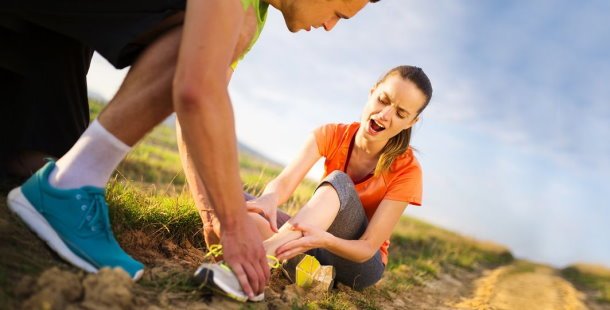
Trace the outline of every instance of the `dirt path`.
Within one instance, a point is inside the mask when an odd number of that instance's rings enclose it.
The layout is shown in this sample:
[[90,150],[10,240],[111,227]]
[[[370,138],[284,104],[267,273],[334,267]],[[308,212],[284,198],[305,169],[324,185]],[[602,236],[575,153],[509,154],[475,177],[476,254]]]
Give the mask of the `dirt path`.
[[523,262],[519,262],[512,265],[501,267],[492,271],[477,281],[474,296],[455,305],[459,309],[547,309],[576,310],[587,309],[583,302],[584,294],[576,290],[571,284],[560,277],[551,268]]

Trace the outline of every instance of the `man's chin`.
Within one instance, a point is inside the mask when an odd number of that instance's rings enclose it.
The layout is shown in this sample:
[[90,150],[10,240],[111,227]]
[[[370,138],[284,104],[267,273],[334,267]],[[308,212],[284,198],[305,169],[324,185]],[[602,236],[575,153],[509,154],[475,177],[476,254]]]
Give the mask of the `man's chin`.
[[303,29],[301,28],[303,27],[299,27],[298,25],[291,23],[287,21],[285,21],[286,26],[289,31],[293,33],[295,33]]

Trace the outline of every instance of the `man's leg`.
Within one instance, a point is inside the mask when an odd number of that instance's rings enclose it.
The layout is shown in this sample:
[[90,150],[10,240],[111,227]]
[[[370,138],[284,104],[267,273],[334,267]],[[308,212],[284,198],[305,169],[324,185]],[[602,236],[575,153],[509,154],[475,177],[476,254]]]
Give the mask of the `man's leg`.
[[23,106],[18,104],[19,96],[18,90],[22,84],[21,81],[22,77],[18,74],[12,71],[6,69],[0,68],[0,91],[3,95],[3,101],[0,105],[0,115],[1,119],[0,124],[0,177],[8,177],[8,167],[7,162],[11,160],[15,151],[15,146],[19,141],[19,135],[15,132],[15,128],[18,128],[23,121],[26,114]]
[[13,28],[19,26],[9,22],[8,17],[0,14],[0,36],[2,40],[0,47],[0,91],[3,97],[2,103],[0,103],[0,176],[6,174],[8,167],[6,164],[18,149],[15,147],[20,141],[20,131],[26,119],[26,115],[27,107],[21,104],[22,86],[24,82],[25,61],[18,59],[22,54],[23,48],[21,47],[19,33]]
[[121,87],[106,109],[102,111],[99,119],[103,126],[126,144],[133,145],[141,139],[144,135],[170,115],[173,111],[172,96],[172,84],[179,50],[182,26],[172,29],[161,36],[144,51],[132,66]]
[[[99,124],[115,139],[126,146],[131,147],[137,142],[148,132],[172,113],[173,109],[171,94],[171,90],[180,39],[181,27],[177,27],[163,34],[143,52],[133,65],[116,95],[98,117]],[[110,176],[118,164],[123,158],[126,152],[118,151],[110,156],[99,149],[105,147],[97,140],[87,141],[81,140],[64,156],[57,161],[57,170],[52,176],[52,184],[62,188],[70,188],[88,185],[101,186],[107,182]]]
[[64,259],[83,269],[94,272],[103,267],[121,267],[137,280],[142,274],[143,265],[132,258],[122,250],[114,238],[110,225],[103,187],[129,147],[139,140],[142,136],[172,112],[171,89],[181,30],[177,28],[164,34],[142,53],[132,68],[118,93],[101,115],[98,122],[94,122],[85,132],[70,151],[56,163],[50,162],[21,186],[11,191],[8,198],[9,207],[17,214]]
[[6,25],[0,27],[4,45],[0,49],[0,70],[5,73],[0,75],[0,88],[6,99],[0,109],[6,118],[0,126],[3,142],[0,151],[3,155],[3,163],[9,174],[19,177],[28,177],[44,164],[44,157],[59,157],[69,150],[86,128],[89,122],[89,115],[87,95],[86,76],[93,51],[81,43],[71,38],[48,30],[15,17],[3,16]]

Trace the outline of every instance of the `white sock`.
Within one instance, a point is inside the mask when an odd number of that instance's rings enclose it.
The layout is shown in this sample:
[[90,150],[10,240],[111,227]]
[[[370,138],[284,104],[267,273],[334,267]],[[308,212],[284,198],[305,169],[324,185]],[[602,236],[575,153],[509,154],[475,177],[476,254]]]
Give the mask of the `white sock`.
[[62,157],[56,163],[56,169],[51,173],[49,181],[52,186],[59,188],[66,189],[76,188],[87,186],[105,187],[105,186],[114,170],[130,150],[131,148],[113,135],[102,126],[96,118],[90,125],[71,149]]

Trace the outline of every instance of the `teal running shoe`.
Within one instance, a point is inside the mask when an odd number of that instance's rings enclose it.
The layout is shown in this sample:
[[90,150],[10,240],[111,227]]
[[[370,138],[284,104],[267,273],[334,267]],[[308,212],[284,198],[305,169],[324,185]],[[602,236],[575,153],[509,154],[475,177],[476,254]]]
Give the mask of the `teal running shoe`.
[[54,188],[48,182],[50,174],[55,168],[55,163],[51,160],[21,186],[14,189],[8,195],[8,205],[12,212],[19,216],[23,221],[61,257],[70,263],[88,272],[95,272],[104,267],[119,267],[126,271],[134,280],[138,280],[143,274],[144,266],[124,252],[114,237],[110,223],[104,189],[90,186],[67,190]]

